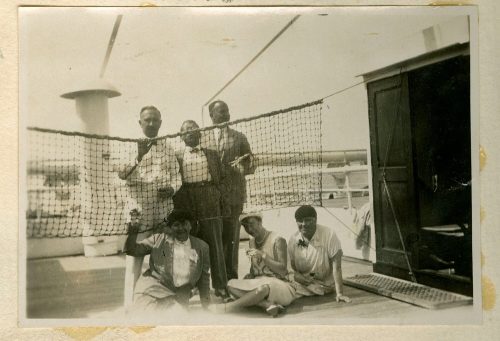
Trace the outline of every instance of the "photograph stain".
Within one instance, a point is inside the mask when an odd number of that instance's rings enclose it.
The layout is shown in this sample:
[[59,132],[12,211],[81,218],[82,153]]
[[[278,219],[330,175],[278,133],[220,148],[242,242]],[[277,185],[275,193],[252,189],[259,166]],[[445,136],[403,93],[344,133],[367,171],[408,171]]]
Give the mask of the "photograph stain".
[[492,310],[495,306],[496,302],[496,292],[494,283],[487,276],[483,276],[482,279],[482,286],[483,310],[488,311]]

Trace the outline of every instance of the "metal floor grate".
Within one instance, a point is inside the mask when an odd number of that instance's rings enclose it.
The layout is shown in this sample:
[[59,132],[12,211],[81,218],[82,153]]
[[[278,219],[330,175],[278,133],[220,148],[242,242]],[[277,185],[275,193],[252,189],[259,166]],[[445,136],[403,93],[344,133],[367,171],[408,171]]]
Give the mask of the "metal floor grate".
[[454,293],[399,279],[375,273],[363,275],[358,275],[344,279],[344,284],[354,287],[372,292],[381,295],[409,303],[431,309],[439,309],[472,304],[472,298],[470,297]]

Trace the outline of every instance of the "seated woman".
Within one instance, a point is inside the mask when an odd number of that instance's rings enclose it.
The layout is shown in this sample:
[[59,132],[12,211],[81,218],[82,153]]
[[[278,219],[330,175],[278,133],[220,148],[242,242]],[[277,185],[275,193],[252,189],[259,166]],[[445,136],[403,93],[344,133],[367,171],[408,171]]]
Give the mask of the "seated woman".
[[208,308],[215,312],[230,312],[248,306],[259,306],[265,309],[268,314],[275,317],[288,305],[295,299],[295,290],[285,279],[287,275],[287,245],[285,239],[272,232],[265,229],[262,225],[262,215],[258,213],[249,213],[240,215],[240,222],[244,227],[246,232],[252,237],[249,242],[250,249],[246,251],[251,260],[250,273],[245,276],[243,280],[233,279],[228,282],[228,288],[229,292],[236,300],[228,303],[212,305]]
[[186,307],[191,296],[191,292],[194,287],[198,288],[202,305],[205,309],[210,302],[209,289],[209,269],[210,265],[208,245],[201,240],[190,235],[192,217],[189,212],[174,209],[168,216],[166,220],[166,228],[160,233],[156,233],[140,242],[136,242],[137,234],[140,228],[139,218],[140,212],[135,209],[130,212],[132,220],[129,224],[129,234],[126,241],[125,248],[127,255],[136,256],[143,256],[150,253],[149,269],[143,273],[136,284],[134,292],[134,303],[132,309],[136,311],[156,311],[180,305]]
[[298,229],[289,239],[289,246],[288,250],[292,269],[295,271],[288,276],[296,291],[297,298],[303,296],[323,295],[336,292],[336,302],[350,302],[350,298],[343,294],[343,288],[342,269],[341,264],[343,255],[340,241],[334,231],[330,228],[323,225],[317,224],[317,213],[313,206],[305,205],[298,208],[295,213],[295,217]]

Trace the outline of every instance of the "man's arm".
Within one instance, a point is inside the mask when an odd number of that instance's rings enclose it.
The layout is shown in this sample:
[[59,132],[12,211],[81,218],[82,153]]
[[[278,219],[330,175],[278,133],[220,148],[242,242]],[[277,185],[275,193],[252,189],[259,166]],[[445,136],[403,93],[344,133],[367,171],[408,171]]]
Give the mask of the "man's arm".
[[178,191],[182,184],[181,176],[180,171],[180,167],[174,150],[169,144],[167,153],[167,165],[170,176],[170,185],[173,189],[173,194]]
[[145,141],[140,140],[137,144],[137,153],[133,153],[131,154],[127,163],[121,166],[118,172],[119,179],[125,180],[134,172],[138,165],[141,161],[144,155],[148,153],[154,143],[155,142],[145,140]]
[[154,244],[154,235],[150,236],[151,237],[145,239],[138,243],[136,241],[138,233],[138,228],[133,228],[131,227],[125,243],[125,251],[127,255],[136,257],[140,256],[144,256],[151,253],[152,247]]
[[343,252],[342,252],[341,248],[331,260],[331,266],[335,283],[336,297],[337,302],[343,301],[346,302],[350,302],[350,298],[343,294],[343,286],[342,269],[341,265]]
[[125,180],[130,176],[137,167],[138,163],[138,162],[135,158],[134,161],[130,162],[126,164],[121,165],[119,171],[118,170],[118,175],[120,179]]
[[235,131],[235,135],[236,143],[235,147],[238,152],[238,154],[234,156],[234,160],[230,160],[229,165],[236,170],[243,176],[254,173],[255,169],[253,166],[253,157],[250,146],[246,137],[243,133]]
[[248,141],[245,135],[241,133],[240,152],[240,157],[243,157],[241,164],[243,167],[243,175],[246,175],[253,174],[255,170],[253,166],[253,160],[254,158]]
[[210,275],[209,271],[210,269],[210,265],[209,250],[206,244],[202,246],[201,252],[203,261],[202,266],[202,271],[201,276],[197,283],[197,286],[199,291],[201,303],[203,308],[207,308],[210,303]]
[[161,199],[165,199],[170,198],[177,192],[180,187],[182,183],[179,164],[173,148],[167,143],[165,150],[165,155],[161,166],[162,168],[162,172],[169,175],[168,179],[164,177],[158,194]]
[[246,154],[252,154],[251,148],[249,144],[248,140],[244,134],[242,133],[241,132],[240,139],[240,156],[242,156]]

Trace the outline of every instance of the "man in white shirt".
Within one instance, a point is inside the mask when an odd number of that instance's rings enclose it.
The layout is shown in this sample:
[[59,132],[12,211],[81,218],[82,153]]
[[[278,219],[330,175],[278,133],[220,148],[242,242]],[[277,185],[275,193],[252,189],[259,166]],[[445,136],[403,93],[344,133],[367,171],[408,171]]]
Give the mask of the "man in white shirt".
[[225,178],[221,163],[215,151],[200,147],[200,136],[199,127],[192,119],[184,122],[181,128],[181,138],[185,144],[184,148],[176,152],[182,178],[182,185],[174,198],[175,207],[190,211],[197,223],[198,231],[193,233],[209,245],[212,282],[216,295],[225,299],[229,297],[227,290],[227,280],[222,241],[222,224],[223,208],[222,201],[226,187]]
[[[139,124],[147,140],[138,142],[137,148],[132,151],[125,162],[121,166],[117,176],[126,181],[129,202],[139,207],[141,211],[141,232],[138,237],[139,241],[151,235],[153,231],[173,209],[173,202],[172,197],[181,185],[181,180],[179,169],[174,150],[166,139],[155,139],[161,126],[161,114],[158,109],[152,106],[141,108]],[[143,257],[127,257],[126,262],[125,287],[125,306],[129,305],[132,297],[132,291],[136,282],[139,277],[143,262]]]
[[152,106],[141,108],[139,124],[144,134],[149,140],[140,141],[137,146],[137,150],[132,152],[128,160],[121,168],[118,174],[121,179],[126,181],[127,186],[130,197],[137,202],[142,211],[142,224],[144,229],[148,230],[152,229],[164,219],[173,208],[172,197],[181,185],[181,180],[179,169],[174,150],[166,139],[156,139],[162,122],[159,110]]
[[294,272],[290,279],[292,280],[298,296],[322,295],[331,293],[335,291],[337,302],[350,302],[350,298],[343,294],[343,285],[341,261],[342,261],[342,251],[340,242],[333,230],[323,225],[317,224],[317,214],[314,208],[308,205],[305,205],[298,208],[295,213],[295,217],[299,231],[292,235],[288,244],[288,250],[290,258],[291,266]]

